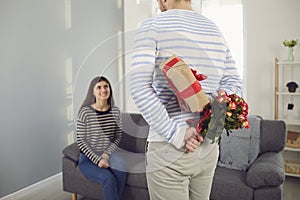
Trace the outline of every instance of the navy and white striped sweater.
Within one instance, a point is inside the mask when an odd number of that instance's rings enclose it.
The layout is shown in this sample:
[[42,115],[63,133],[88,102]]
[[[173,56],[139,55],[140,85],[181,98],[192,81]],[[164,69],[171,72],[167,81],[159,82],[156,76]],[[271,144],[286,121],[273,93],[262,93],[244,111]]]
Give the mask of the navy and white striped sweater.
[[96,110],[90,106],[85,106],[79,111],[77,121],[77,143],[80,150],[83,153],[93,162],[96,164],[99,162],[103,153],[112,154],[110,153],[114,152],[119,145],[121,141],[122,131],[121,127],[122,127],[120,116],[120,111],[118,107],[111,107],[109,110],[102,112]]

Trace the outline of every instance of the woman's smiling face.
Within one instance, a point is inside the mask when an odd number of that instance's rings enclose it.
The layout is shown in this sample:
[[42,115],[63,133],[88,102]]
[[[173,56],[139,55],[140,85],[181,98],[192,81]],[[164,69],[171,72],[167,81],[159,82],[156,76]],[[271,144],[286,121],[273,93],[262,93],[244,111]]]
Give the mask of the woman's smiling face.
[[105,100],[107,101],[110,96],[111,92],[110,93],[110,88],[108,83],[104,81],[101,81],[99,82],[94,86],[93,93],[97,100],[103,101]]

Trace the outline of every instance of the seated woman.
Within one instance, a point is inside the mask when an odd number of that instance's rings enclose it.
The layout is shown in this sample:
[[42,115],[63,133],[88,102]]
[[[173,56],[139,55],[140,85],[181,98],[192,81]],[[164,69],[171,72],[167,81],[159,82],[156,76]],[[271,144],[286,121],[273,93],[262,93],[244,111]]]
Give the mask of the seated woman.
[[104,196],[105,200],[117,200],[121,199],[121,195],[125,184],[126,176],[126,167],[125,162],[121,156],[116,151],[116,150],[120,143],[122,134],[120,114],[119,108],[114,105],[112,88],[110,83],[106,77],[96,77],[90,83],[87,95],[80,108],[77,120],[77,142],[80,150],[79,165],[80,170],[84,176],[103,185],[104,191]]

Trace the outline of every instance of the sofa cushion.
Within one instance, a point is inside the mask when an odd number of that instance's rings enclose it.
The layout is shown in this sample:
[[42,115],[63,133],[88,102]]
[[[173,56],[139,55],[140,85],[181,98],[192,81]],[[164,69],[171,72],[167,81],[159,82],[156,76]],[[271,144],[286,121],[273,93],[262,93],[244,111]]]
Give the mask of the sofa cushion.
[[224,199],[228,200],[233,199],[252,200],[253,198],[253,189],[246,184],[246,173],[245,171],[230,169],[222,167],[217,167],[215,173],[213,181],[212,190],[210,197],[211,200],[224,200]]
[[120,147],[121,148],[127,151],[131,152],[140,153],[144,153],[146,148],[145,149],[148,134],[149,130],[149,126],[142,116],[143,115],[132,113],[122,113],[122,122],[123,126],[122,127],[123,133],[121,142]]
[[258,116],[253,115],[248,117],[250,124],[250,128],[244,129],[233,130],[231,134],[227,136],[225,131],[223,132],[220,144],[220,157],[218,162],[218,166],[224,167],[232,169],[244,170],[245,171],[257,157],[260,151],[260,131],[262,118]]
[[264,119],[262,123],[261,142],[261,152],[259,153],[272,152],[279,152],[283,150],[285,146],[286,140],[286,125],[284,121],[265,120]]
[[76,162],[78,162],[79,158],[80,151],[76,142],[74,143],[70,145],[69,145],[63,149],[63,155],[71,159]]
[[146,173],[127,173],[127,175],[126,184],[130,186],[138,188],[147,189],[147,184]]
[[130,173],[143,173],[146,171],[145,162],[145,153],[137,153],[126,151],[123,149],[118,149],[118,152],[122,157],[125,161],[126,162],[127,170],[126,171]]
[[276,153],[272,152],[268,152],[263,154],[259,157],[257,159],[251,166],[248,171],[246,179],[248,184],[249,185],[254,188],[266,187],[271,186],[277,186],[282,184],[284,180],[285,176],[284,175],[284,162],[281,154]]
[[145,175],[146,170],[145,159],[145,153],[136,153],[130,152],[123,150],[118,151],[120,152],[121,156],[125,159],[127,167],[127,176],[126,183],[127,185],[139,188],[147,189],[146,174]]
[[279,185],[281,186],[271,187],[266,187],[258,188],[254,190],[254,200],[264,200],[268,199],[275,200],[283,200],[283,192],[282,194],[283,189],[283,185]]

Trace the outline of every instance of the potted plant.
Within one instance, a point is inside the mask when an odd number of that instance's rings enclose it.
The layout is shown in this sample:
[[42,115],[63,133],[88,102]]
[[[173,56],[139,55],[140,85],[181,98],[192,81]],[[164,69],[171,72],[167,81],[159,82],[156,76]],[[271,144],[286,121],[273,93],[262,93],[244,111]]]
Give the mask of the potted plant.
[[284,40],[283,43],[283,45],[289,48],[288,53],[288,60],[290,61],[294,61],[294,46],[296,46],[298,41],[296,40]]

